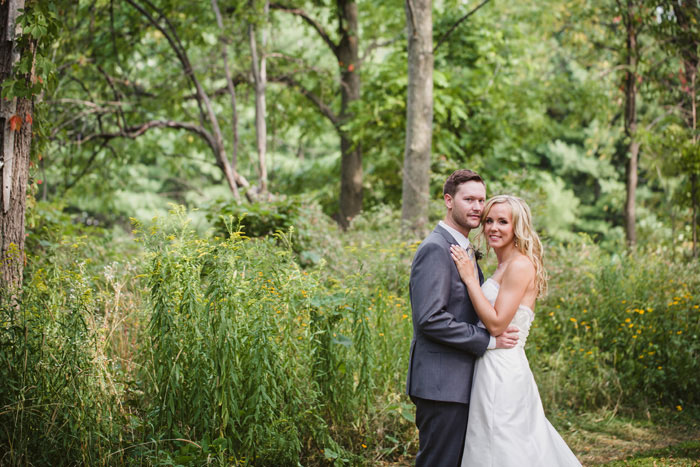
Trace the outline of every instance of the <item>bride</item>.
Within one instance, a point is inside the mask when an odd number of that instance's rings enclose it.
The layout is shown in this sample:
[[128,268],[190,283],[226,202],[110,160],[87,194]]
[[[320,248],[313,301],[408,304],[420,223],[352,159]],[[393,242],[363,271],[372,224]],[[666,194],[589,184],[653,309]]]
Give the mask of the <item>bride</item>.
[[505,195],[492,197],[486,204],[482,216],[482,233],[487,239],[487,248],[495,250],[499,265],[493,275],[480,286],[472,255],[457,246],[452,246],[451,253],[481,321],[491,335],[499,335],[512,323],[520,329],[518,344],[514,348],[489,351],[476,362],[462,466],[487,466],[581,466],[577,459],[545,416],[537,387],[529,366],[524,347],[534,315],[533,309],[537,298],[546,292],[546,276],[542,262],[542,245],[532,225],[529,207],[521,198]]

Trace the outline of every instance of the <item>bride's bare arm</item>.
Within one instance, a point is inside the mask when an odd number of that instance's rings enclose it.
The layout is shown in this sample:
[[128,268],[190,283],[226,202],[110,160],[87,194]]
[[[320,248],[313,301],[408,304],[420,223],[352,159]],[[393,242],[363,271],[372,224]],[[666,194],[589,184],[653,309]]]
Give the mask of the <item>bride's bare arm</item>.
[[452,255],[461,277],[466,286],[473,305],[479,317],[491,335],[499,337],[508,327],[529,286],[533,281],[535,273],[533,264],[525,257],[515,258],[503,274],[497,298],[493,307],[483,294],[478,278],[475,274],[473,262],[458,250],[452,249]]

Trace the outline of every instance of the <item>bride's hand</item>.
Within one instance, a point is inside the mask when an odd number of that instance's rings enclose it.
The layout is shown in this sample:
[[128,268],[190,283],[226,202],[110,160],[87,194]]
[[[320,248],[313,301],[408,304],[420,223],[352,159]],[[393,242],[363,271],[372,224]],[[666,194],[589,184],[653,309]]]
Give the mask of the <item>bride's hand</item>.
[[474,258],[469,256],[468,252],[457,245],[451,245],[450,252],[458,270],[461,278],[465,284],[469,284],[469,282],[475,281],[478,285],[479,280]]

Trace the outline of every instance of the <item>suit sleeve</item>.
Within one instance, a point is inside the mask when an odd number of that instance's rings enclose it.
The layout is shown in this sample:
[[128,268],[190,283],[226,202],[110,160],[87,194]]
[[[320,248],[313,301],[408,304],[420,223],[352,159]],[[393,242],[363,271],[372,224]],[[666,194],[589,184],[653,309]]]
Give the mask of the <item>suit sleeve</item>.
[[438,343],[471,353],[477,356],[483,355],[487,348],[490,338],[488,331],[475,325],[461,321],[457,321],[453,315],[447,311],[450,295],[450,274],[454,264],[448,252],[438,244],[423,244],[417,252],[411,269],[410,288],[413,320],[419,330],[429,339]]

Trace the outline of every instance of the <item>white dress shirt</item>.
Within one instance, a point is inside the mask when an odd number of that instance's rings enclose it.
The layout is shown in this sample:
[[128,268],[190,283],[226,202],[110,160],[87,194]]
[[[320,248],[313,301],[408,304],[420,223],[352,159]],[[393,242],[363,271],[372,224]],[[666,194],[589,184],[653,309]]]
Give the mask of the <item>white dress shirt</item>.
[[[469,239],[460,232],[447,224],[441,220],[439,223],[439,225],[447,230],[453,237],[457,242],[460,247],[466,250],[469,247],[470,243]],[[487,349],[496,349],[496,340],[494,336],[490,336],[490,340]],[[483,328],[483,325],[480,320],[479,323]]]

